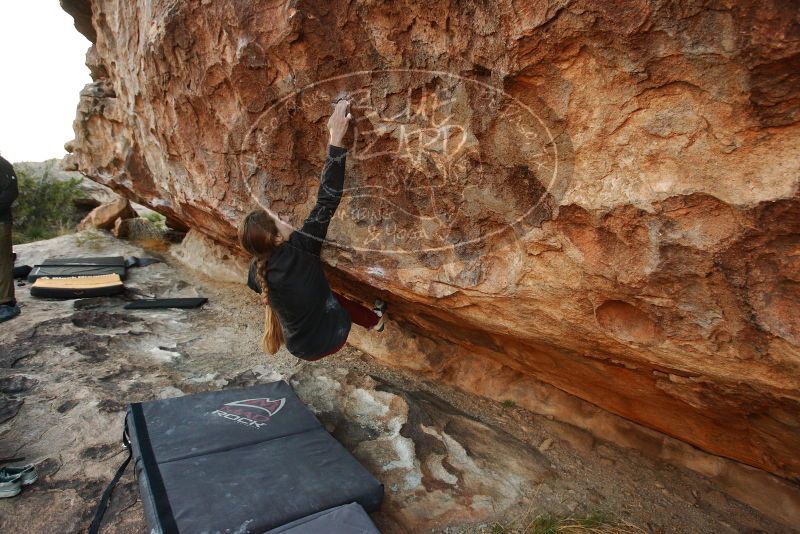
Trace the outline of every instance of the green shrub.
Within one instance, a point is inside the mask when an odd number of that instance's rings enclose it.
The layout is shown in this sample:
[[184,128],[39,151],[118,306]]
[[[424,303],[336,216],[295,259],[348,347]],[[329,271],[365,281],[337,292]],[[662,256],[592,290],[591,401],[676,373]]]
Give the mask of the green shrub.
[[161,229],[166,229],[166,217],[156,212],[150,212],[143,216],[157,227]]
[[21,170],[15,169],[17,173],[19,196],[12,209],[14,218],[13,239],[14,244],[18,244],[50,238],[73,231],[78,218],[74,202],[82,196],[78,185],[81,179],[73,178],[63,181],[52,179],[47,171],[41,178],[35,178]]

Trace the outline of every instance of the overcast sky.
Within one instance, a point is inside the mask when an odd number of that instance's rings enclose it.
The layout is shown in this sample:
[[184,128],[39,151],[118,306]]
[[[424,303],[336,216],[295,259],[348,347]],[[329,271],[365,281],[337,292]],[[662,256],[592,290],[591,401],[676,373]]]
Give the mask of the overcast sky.
[[20,1],[0,0],[0,19],[2,26],[0,33],[0,154],[11,162],[34,161],[63,157],[65,153],[63,145],[74,138],[72,127],[81,88],[91,81],[88,69],[85,65],[85,54],[91,43],[74,28],[72,18],[60,8],[58,0],[26,0]]

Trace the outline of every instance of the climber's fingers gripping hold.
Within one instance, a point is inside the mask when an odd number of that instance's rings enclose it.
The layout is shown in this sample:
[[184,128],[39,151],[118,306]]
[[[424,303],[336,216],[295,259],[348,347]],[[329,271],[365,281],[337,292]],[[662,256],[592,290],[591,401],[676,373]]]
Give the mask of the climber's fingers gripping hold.
[[328,122],[328,127],[330,135],[330,144],[336,146],[343,147],[343,139],[347,131],[352,116],[350,113],[350,101],[346,99],[342,99],[337,103],[331,116]]

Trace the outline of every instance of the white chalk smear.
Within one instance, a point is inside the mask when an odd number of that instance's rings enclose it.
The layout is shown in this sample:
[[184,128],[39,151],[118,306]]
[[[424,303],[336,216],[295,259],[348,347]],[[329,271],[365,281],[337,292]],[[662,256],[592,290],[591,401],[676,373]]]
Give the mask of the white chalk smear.
[[369,267],[367,270],[367,274],[374,276],[383,277],[385,276],[385,271],[380,267]]

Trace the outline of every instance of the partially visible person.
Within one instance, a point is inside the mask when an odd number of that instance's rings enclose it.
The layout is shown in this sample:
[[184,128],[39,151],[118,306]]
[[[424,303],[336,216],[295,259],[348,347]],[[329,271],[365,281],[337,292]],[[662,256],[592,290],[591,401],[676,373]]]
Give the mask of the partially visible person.
[[12,218],[11,207],[18,195],[18,189],[17,178],[12,164],[0,155],[0,322],[8,320],[19,314],[20,310],[16,302],[14,290],[12,244]]

